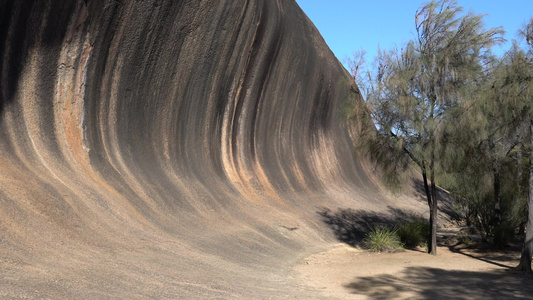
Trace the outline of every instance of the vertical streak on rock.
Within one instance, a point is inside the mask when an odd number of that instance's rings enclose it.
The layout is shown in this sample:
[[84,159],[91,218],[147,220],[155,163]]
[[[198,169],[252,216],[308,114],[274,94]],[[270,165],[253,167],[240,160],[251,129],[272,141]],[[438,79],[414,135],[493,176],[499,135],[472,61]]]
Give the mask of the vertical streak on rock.
[[222,141],[227,141],[222,148],[223,163],[227,174],[231,181],[235,183],[241,192],[252,197],[258,193],[268,195],[274,199],[278,197],[265,172],[256,152],[257,136],[257,124],[261,118],[265,87],[268,83],[272,69],[281,41],[280,33],[281,23],[280,17],[281,9],[279,3],[269,2],[257,3],[256,14],[254,26],[255,30],[249,42],[248,51],[245,52],[245,63],[242,68],[233,102],[229,105],[232,109],[226,110],[223,123]]
[[[237,126],[239,115],[239,107],[242,106],[241,101],[245,101],[242,95],[245,92],[246,72],[250,63],[252,49],[257,33],[257,28],[261,20],[257,20],[254,16],[251,20],[246,21],[254,24],[252,28],[255,27],[253,35],[249,41],[247,41],[248,46],[244,49],[250,49],[246,52],[244,52],[245,58],[244,56],[245,61],[240,74],[236,83],[235,93],[230,100],[223,116],[221,140],[222,144],[221,150],[222,160],[225,172],[229,179],[236,187],[238,189],[242,191],[246,188],[246,179],[242,177],[240,169],[239,161],[235,158],[239,156],[237,152],[238,142],[236,139],[238,132]],[[245,12],[245,13],[242,17],[244,20],[250,13]]]
[[89,42],[88,36],[84,35],[81,30],[78,30],[87,16],[87,9],[85,5],[82,1],[78,1],[78,6],[71,20],[66,38],[67,41],[63,43],[58,64],[58,73],[55,91],[56,95],[58,119],[56,123],[59,131],[63,132],[63,138],[61,138],[67,145],[65,156],[70,154],[73,158],[85,171],[89,171],[88,148],[84,139],[84,130],[83,126],[84,116],[84,107],[85,89],[87,78],[87,71],[92,48]]

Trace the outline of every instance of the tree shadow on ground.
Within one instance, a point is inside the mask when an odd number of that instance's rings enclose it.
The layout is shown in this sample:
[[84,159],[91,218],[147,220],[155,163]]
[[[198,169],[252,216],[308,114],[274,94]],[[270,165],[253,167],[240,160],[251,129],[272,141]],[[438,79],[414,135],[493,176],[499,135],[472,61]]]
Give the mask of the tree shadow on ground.
[[343,285],[353,294],[364,295],[374,299],[495,299],[530,299],[533,294],[532,275],[504,270],[481,272],[451,270],[423,267],[408,267],[400,275],[384,275],[360,277],[350,283]]
[[400,210],[388,206],[388,213],[381,213],[350,209],[340,209],[336,213],[327,208],[323,208],[317,212],[322,218],[323,222],[331,228],[338,240],[352,246],[361,246],[363,242],[366,233],[376,227],[385,226],[394,226],[408,220],[422,219],[425,220],[422,216]]
[[464,247],[461,245],[454,245],[448,247],[451,252],[459,254],[475,259],[500,267],[505,268],[511,270],[512,268],[503,263],[514,262],[519,261],[521,252],[518,246],[511,247],[507,250],[501,250],[497,251],[493,248],[491,248],[484,244],[480,244],[475,247]]

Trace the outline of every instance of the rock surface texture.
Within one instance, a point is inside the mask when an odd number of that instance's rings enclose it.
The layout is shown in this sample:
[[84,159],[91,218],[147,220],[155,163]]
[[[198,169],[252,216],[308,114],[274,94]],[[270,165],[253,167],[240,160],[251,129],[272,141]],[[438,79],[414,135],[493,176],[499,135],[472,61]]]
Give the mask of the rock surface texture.
[[105,299],[167,298],[298,299],[322,298],[320,292],[305,287],[290,269],[302,256],[326,247],[335,240],[329,228],[323,224],[317,212],[323,207],[386,208],[391,200],[381,194],[364,161],[354,154],[353,140],[343,120],[342,106],[350,98],[360,101],[350,90],[350,77],[326,45],[316,29],[293,0],[183,0],[175,1],[63,0],[0,0],[0,298]]

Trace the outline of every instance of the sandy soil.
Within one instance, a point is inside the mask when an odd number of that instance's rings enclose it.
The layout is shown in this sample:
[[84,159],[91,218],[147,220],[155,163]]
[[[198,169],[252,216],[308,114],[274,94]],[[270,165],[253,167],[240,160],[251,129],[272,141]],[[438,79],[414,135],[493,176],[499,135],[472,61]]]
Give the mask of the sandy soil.
[[322,291],[325,299],[490,299],[531,299],[533,295],[533,276],[513,271],[512,268],[518,264],[520,254],[516,251],[491,251],[479,249],[468,249],[464,247],[439,247],[437,256],[428,255],[421,249],[417,251],[409,250],[393,253],[373,253],[351,247],[344,244],[337,244],[332,250],[308,256],[295,268],[301,279],[309,286]]

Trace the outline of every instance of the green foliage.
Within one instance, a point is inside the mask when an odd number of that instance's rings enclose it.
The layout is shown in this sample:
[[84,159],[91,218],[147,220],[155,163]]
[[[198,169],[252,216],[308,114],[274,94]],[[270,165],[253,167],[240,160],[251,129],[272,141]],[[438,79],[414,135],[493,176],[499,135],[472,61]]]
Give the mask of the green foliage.
[[430,167],[433,160],[440,161],[434,154],[443,148],[443,132],[446,122],[463,101],[462,94],[469,89],[471,84],[477,80],[490,53],[490,47],[502,41],[501,35],[503,31],[499,28],[485,30],[482,20],[482,15],[468,14],[461,16],[462,7],[457,6],[456,1],[433,1],[420,8],[416,16],[417,39],[410,41],[399,50],[379,51],[375,64],[375,70],[369,73],[368,101],[372,116],[382,137],[387,139],[390,145],[396,147],[406,153],[422,168]]
[[452,123],[448,123],[446,138],[452,140],[457,152],[463,154],[454,156],[444,152],[446,178],[442,183],[454,196],[465,211],[465,217],[481,231],[486,240],[493,242],[497,246],[507,243],[508,239],[514,237],[514,229],[526,220],[527,216],[526,202],[528,181],[528,154],[530,150],[528,143],[529,134],[528,123],[533,116],[532,96],[533,86],[533,53],[524,51],[515,41],[509,51],[504,54],[500,60],[491,60],[481,75],[477,86],[473,86],[464,96],[470,98],[468,107],[462,107]]
[[[377,132],[363,135],[361,141],[376,162],[383,167],[385,177],[394,185],[400,177],[395,175],[407,169],[406,159],[417,165],[422,173],[432,222],[436,222],[436,171],[439,167],[446,168],[446,163],[461,160],[475,146],[470,146],[473,134],[464,136],[455,124],[460,124],[465,107],[471,106],[469,93],[479,90],[478,85],[483,82],[485,69],[492,61],[491,47],[504,41],[502,37],[503,32],[501,28],[486,29],[483,20],[483,16],[469,12],[463,15],[462,8],[453,0],[443,0],[426,3],[416,12],[415,23],[416,37],[400,48],[387,51],[379,51],[372,70],[367,73],[364,90],[367,96],[367,104],[372,120],[376,126]],[[353,59],[356,68],[352,68],[357,79],[364,56],[362,52]],[[432,230],[428,243],[430,252],[436,251],[436,232]],[[457,143],[467,143],[468,147],[457,147]],[[467,119],[468,124],[475,121]]]
[[427,239],[429,232],[429,225],[427,221],[420,217],[407,220],[401,223],[397,231],[401,242],[408,248],[413,248],[419,246],[427,246]]
[[343,100],[340,105],[338,113],[339,113],[339,119],[343,120],[344,119],[352,119],[356,117],[356,110],[358,103],[362,101],[359,89],[353,82],[348,82],[348,80],[343,78],[337,82],[337,90],[346,92],[346,94],[341,96]]
[[419,246],[427,246],[427,239],[429,232],[429,224],[424,218],[411,216],[403,220],[396,226],[392,227],[387,227],[383,226],[379,227],[375,227],[365,235],[364,246],[369,250],[378,252],[398,250],[404,248],[402,247],[413,248]]
[[467,232],[461,232],[457,235],[457,239],[458,243],[464,245],[469,246],[474,243],[473,242],[472,240],[469,236]]
[[491,241],[494,246],[499,247],[505,246],[512,242],[516,239],[516,233],[515,228],[517,227],[512,224],[508,223],[502,223],[502,224],[495,226],[493,231],[492,240],[493,241]]
[[[445,151],[452,160],[465,154],[453,151],[456,147],[448,146],[452,140],[445,131],[447,124],[462,106],[465,99],[462,96],[478,79],[490,55],[490,48],[503,41],[501,28],[484,29],[483,16],[469,13],[462,15],[462,9],[454,0],[430,1],[417,11],[415,20],[416,38],[403,45],[400,50],[379,51],[372,70],[366,73],[365,78],[368,108],[380,134],[367,134],[361,140],[376,161],[385,167],[385,173],[402,171],[406,169],[405,158],[410,159],[433,180],[434,168],[442,161],[441,152]],[[362,60],[354,56],[358,70]],[[398,166],[394,166],[394,159],[398,162]]]
[[485,240],[491,240],[494,232],[494,228],[496,225],[495,219],[494,202],[491,197],[486,197],[478,199],[475,200],[471,200],[469,204],[470,222],[473,225],[481,232]]
[[364,244],[365,248],[371,251],[379,252],[399,250],[403,248],[402,244],[399,238],[397,230],[392,229],[388,227],[375,227],[365,235]]
[[[533,17],[523,27],[519,34],[525,38],[528,48],[524,49],[517,42],[500,58],[491,53],[491,47],[504,41],[502,27],[485,29],[482,15],[464,11],[455,0],[441,0],[424,3],[415,14],[415,38],[398,48],[384,51],[380,49],[372,67],[364,69],[364,50],[354,53],[354,58],[349,61],[353,77],[362,84],[367,101],[353,110],[361,112],[364,125],[375,124],[375,128],[360,126],[360,148],[365,149],[378,165],[388,186],[401,186],[402,174],[411,166],[416,165],[422,173],[431,213],[436,211],[435,180],[452,193],[456,200],[455,208],[490,241],[497,245],[504,244],[513,237],[517,227],[524,225],[528,215],[526,202],[528,190],[533,190],[529,170],[533,147],[530,126],[533,121]],[[403,236],[406,245],[416,244],[415,235],[425,237],[426,233],[414,234],[419,231],[414,224],[405,224],[405,231],[400,227],[397,232]]]
[[[526,172],[518,172],[517,165],[510,162],[509,160],[508,164],[503,165],[501,171],[502,183],[500,195],[501,221],[496,218],[494,189],[493,188],[493,178],[490,170],[474,172],[468,169],[473,166],[467,166],[460,172],[441,176],[444,180],[440,183],[454,195],[456,209],[465,219],[468,225],[474,226],[482,235],[486,241],[493,242],[496,246],[502,245],[514,238],[514,229],[526,220],[526,196],[527,189],[523,188],[527,183],[527,176],[523,176]],[[523,175],[518,178],[517,174]]]

